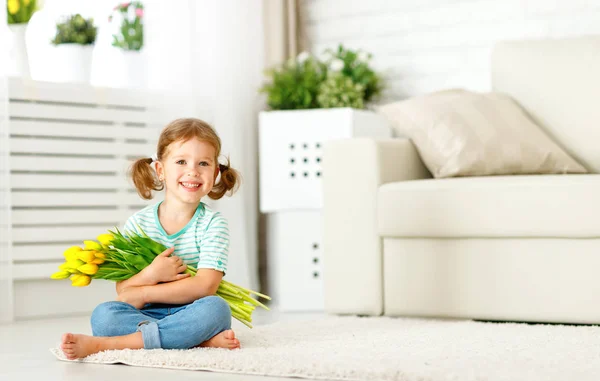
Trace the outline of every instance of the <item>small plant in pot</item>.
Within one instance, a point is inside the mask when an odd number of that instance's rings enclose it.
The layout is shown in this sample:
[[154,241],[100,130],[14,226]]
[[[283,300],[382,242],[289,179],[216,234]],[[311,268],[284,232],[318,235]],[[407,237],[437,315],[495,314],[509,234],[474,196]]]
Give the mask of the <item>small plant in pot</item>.
[[56,33],[51,43],[56,46],[57,70],[55,74],[55,80],[60,81],[89,82],[91,73],[91,69],[93,45],[96,39],[97,29],[92,18],[86,19],[81,14],[75,14],[67,17],[56,25]]
[[121,3],[115,6],[108,20],[111,24],[112,34],[113,39],[112,44],[117,49],[118,53],[116,63],[117,65],[110,76],[116,81],[115,86],[135,88],[145,87],[146,81],[146,61],[143,53],[144,41],[144,7],[141,1],[133,1]]
[[267,94],[267,104],[271,110],[292,110],[326,108],[344,108],[365,109],[380,96],[384,88],[381,75],[373,70],[370,62],[371,54],[361,50],[346,49],[342,44],[335,49],[326,49],[319,58],[312,56],[306,52],[300,53],[296,58],[292,58],[283,63],[266,71],[269,80],[261,87],[260,91]]
[[128,51],[140,51],[143,47],[144,39],[143,21],[144,11],[144,7],[142,3],[138,1],[132,1],[134,2],[122,3],[113,8],[113,13],[109,18],[109,22],[120,22],[119,28],[117,33],[113,34],[113,40],[112,45],[118,48]]
[[74,43],[84,45],[93,45],[96,39],[97,27],[95,26],[92,18],[86,19],[78,13],[67,17],[64,21],[58,23],[55,28],[57,28],[55,37],[51,41],[54,45]]
[[37,9],[37,0],[7,0],[6,7],[7,5],[7,23],[10,25],[23,24],[27,24],[31,18],[33,14]]

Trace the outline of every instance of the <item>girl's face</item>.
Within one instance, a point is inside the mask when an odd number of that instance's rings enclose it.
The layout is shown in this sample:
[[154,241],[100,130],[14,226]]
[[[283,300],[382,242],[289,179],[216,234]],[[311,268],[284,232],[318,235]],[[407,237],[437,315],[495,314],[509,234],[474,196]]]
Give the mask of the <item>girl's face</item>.
[[174,198],[185,204],[198,204],[202,197],[206,196],[212,189],[216,178],[218,174],[218,165],[215,161],[216,154],[215,149],[211,144],[196,138],[192,138],[185,142],[181,141],[172,143],[167,147],[166,154],[162,161],[157,162],[157,173],[159,177],[164,179],[165,189],[165,200]]

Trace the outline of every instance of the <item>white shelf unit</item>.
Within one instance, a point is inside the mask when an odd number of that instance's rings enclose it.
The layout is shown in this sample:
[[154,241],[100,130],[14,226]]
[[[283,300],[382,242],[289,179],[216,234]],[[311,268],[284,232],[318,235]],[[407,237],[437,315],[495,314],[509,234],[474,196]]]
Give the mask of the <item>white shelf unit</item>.
[[[324,311],[323,279],[326,275],[323,270],[323,258],[321,250],[322,234],[322,178],[328,174],[322,172],[322,151],[328,141],[364,136],[384,138],[391,136],[391,129],[383,117],[373,112],[346,108],[290,111],[273,111],[261,112],[259,116],[259,175],[260,211],[266,214],[267,270],[269,289],[274,304],[282,311]],[[360,160],[359,152],[356,160]],[[356,181],[360,181],[359,173]]]
[[10,78],[8,85],[8,95],[11,206],[14,319],[30,318],[53,315],[66,315],[91,312],[98,303],[115,298],[114,282],[95,280],[86,289],[72,287],[69,280],[50,280],[50,276],[64,260],[61,252],[73,245],[81,245],[83,240],[92,239],[116,226],[122,226],[127,217],[152,201],[140,199],[126,173],[133,158],[148,157],[155,151],[160,129],[158,111],[150,105],[157,104],[154,96],[146,92],[120,89],[98,88],[86,85],[39,82]]

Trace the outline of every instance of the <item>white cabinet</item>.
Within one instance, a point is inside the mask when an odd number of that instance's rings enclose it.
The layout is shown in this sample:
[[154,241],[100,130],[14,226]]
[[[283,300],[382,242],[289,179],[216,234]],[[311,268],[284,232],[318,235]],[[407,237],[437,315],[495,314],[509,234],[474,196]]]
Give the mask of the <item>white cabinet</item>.
[[[282,311],[320,311],[324,310],[323,289],[323,267],[321,250],[322,234],[322,178],[328,174],[322,172],[322,150],[328,141],[362,136],[385,138],[391,136],[391,129],[383,117],[373,112],[347,108],[261,112],[259,118],[259,155],[260,211],[266,213],[267,271],[269,291],[275,305]],[[360,160],[360,153],[357,152],[356,160]],[[356,181],[360,181],[359,173]]]

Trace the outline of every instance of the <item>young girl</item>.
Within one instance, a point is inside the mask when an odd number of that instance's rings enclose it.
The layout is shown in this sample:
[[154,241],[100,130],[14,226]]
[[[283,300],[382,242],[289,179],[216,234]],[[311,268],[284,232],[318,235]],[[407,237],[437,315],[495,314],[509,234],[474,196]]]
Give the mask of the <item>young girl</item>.
[[[63,334],[61,348],[68,359],[81,358],[100,351],[112,349],[169,348],[183,349],[198,346],[236,349],[240,344],[231,328],[231,311],[226,302],[215,294],[221,280],[226,271],[229,241],[228,224],[221,214],[211,209],[200,200],[206,195],[215,201],[239,184],[238,173],[227,165],[218,163],[222,143],[214,130],[206,123],[197,119],[178,119],[169,124],[160,135],[156,157],[137,160],[132,166],[131,175],[139,194],[145,199],[152,199],[152,190],[165,190],[164,201],[147,207],[131,216],[125,224],[125,231],[137,231],[138,225],[152,238],[170,248],[155,258],[149,266],[128,280],[117,282],[117,300],[103,303],[96,307],[91,316],[92,336],[68,333]],[[183,273],[188,263],[198,268],[197,276],[193,277]],[[155,161],[156,171],[151,167]],[[215,183],[220,173],[220,181]]]

